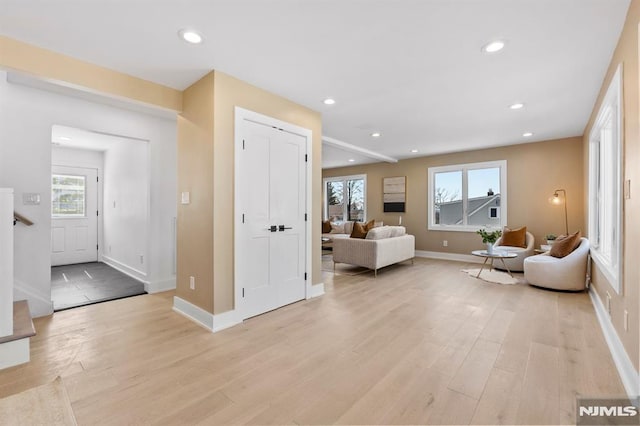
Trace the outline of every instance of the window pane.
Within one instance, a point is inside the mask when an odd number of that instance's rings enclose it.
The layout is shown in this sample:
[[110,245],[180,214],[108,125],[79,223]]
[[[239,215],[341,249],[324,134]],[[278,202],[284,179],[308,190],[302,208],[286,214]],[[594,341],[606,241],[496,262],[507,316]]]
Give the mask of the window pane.
[[344,185],[342,181],[331,181],[327,183],[326,191],[327,207],[327,219],[334,221],[340,221],[344,220],[344,201],[343,203],[344,195]]
[[63,175],[52,175],[52,216],[57,217],[85,217],[85,176]]
[[434,212],[435,216],[434,221],[435,224],[462,224],[463,215],[462,192],[462,171],[454,171],[450,172],[434,173]]
[[352,221],[364,221],[364,180],[362,179],[347,180],[347,196],[348,198],[347,203],[348,209],[347,216],[348,214],[347,220]]
[[500,167],[493,168],[473,169],[468,171],[467,177],[468,181],[467,186],[468,187],[467,194],[468,198],[467,210],[468,214],[467,221],[468,225],[492,226],[499,227],[501,223],[500,214],[499,216],[501,198],[500,177]]

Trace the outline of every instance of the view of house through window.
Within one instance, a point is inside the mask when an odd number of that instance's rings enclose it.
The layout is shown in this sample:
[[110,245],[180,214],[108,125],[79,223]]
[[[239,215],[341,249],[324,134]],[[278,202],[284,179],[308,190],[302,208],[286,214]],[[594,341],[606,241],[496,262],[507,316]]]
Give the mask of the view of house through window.
[[66,175],[54,174],[52,177],[52,217],[85,217],[85,208],[86,180],[85,176]]
[[469,230],[474,231],[482,227],[489,227],[500,228],[506,215],[506,197],[504,193],[506,186],[506,161],[491,162],[429,168],[429,229]]
[[325,204],[324,214],[326,219],[334,221],[364,221],[366,217],[366,176],[362,175],[344,177],[328,178],[324,180]]

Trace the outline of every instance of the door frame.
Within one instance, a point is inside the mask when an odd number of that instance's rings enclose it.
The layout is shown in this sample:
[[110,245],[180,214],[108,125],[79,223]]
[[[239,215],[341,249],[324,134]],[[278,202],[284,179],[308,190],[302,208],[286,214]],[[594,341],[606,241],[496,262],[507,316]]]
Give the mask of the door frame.
[[[49,182],[49,192],[51,195],[52,189],[51,176],[53,173],[53,167],[59,166],[60,167],[71,167],[87,169],[93,169],[97,170],[97,175],[98,179],[97,186],[97,208],[99,212],[97,219],[97,243],[98,247],[97,252],[97,262],[102,262],[103,238],[103,183],[104,185],[103,176],[103,166],[93,165],[81,162],[76,162],[58,161],[54,164],[52,161]],[[51,223],[53,223],[53,218],[50,211],[49,216]],[[51,253],[49,255],[51,258]]]
[[242,224],[242,214],[240,210],[240,158],[243,142],[242,124],[245,120],[268,126],[274,127],[304,137],[306,141],[306,150],[307,160],[306,165],[305,206],[307,217],[305,224],[305,269],[306,273],[305,290],[305,300],[312,297],[312,229],[311,225],[312,199],[312,166],[313,162],[312,149],[312,131],[305,128],[236,106],[234,123],[234,240],[234,308],[240,322],[245,319],[241,284],[237,281],[239,265],[240,232],[235,232]]

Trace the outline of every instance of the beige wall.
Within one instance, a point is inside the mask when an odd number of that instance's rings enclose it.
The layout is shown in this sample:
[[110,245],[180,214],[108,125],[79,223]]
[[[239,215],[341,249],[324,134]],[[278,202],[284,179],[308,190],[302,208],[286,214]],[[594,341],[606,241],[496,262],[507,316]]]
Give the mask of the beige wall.
[[[427,180],[429,167],[499,160],[507,160],[508,225],[512,227],[526,226],[535,236],[537,247],[542,243],[547,233],[564,234],[564,213],[562,208],[548,203],[548,199],[556,188],[563,188],[567,190],[569,223],[570,230],[584,230],[583,192],[583,149],[581,137],[565,139],[418,158],[399,161],[398,163],[383,163],[324,170],[323,177],[329,177],[359,174],[367,174],[367,218],[381,220],[388,224],[397,224],[400,215],[409,233],[416,235],[416,250],[468,254],[471,250],[483,248],[480,237],[474,233],[449,231],[427,231]],[[391,176],[407,176],[407,213],[382,213],[382,178]],[[443,240],[448,240],[448,247],[443,247]]]
[[174,89],[105,68],[67,56],[31,45],[0,35],[0,67],[9,70],[19,71],[33,76],[65,83],[98,93],[117,97],[121,97],[175,111],[180,111],[182,107],[182,92]]
[[[310,220],[319,221],[319,216],[313,214],[321,209],[321,119],[320,114],[227,75],[216,71],[184,92],[184,111],[178,123],[179,133],[179,191],[185,191],[188,185],[192,190],[192,201],[201,196],[203,205],[179,206],[178,272],[177,295],[212,313],[218,314],[234,309],[234,146],[235,106],[240,107],[309,129],[313,132],[312,165],[313,209],[310,213]],[[313,227],[313,262],[311,274],[313,284],[321,283],[320,262],[320,228]],[[188,276],[202,273],[202,279],[196,277],[196,291],[189,290]]]
[[[623,179],[631,181],[631,198],[623,201],[623,290],[621,296],[616,293],[594,263],[592,278],[594,286],[602,301],[606,303],[606,293],[611,294],[611,320],[637,372],[640,364],[639,333],[640,267],[638,263],[638,254],[640,250],[640,188],[638,184],[640,180],[639,90],[638,43],[638,26],[640,22],[640,0],[633,0],[630,6],[624,28],[613,56],[590,120],[584,132],[584,148],[585,182],[588,182],[588,143],[590,131],[612,77],[618,65],[623,64],[623,85],[624,137],[623,142],[624,164]],[[629,311],[629,329],[625,332],[623,323],[625,310]],[[585,224],[588,218],[585,204]],[[585,185],[585,199],[589,189]]]
[[[213,228],[214,206],[213,202],[214,164],[214,73],[211,72],[183,92],[183,112],[179,114],[177,123],[178,133],[178,180],[177,259],[176,292],[177,296],[194,304],[209,312],[213,312],[213,261],[214,251],[213,242],[214,232]],[[190,204],[180,204],[181,192],[190,192]],[[189,289],[189,276],[195,277],[195,290]]]

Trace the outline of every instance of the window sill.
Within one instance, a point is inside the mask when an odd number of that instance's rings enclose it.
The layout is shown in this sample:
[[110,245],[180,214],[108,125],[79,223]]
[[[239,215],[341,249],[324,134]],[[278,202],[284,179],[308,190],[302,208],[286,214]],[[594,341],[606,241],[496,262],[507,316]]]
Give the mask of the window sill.
[[600,273],[604,276],[608,283],[614,290],[617,294],[621,294],[620,282],[619,278],[620,276],[619,271],[615,271],[617,270],[607,262],[597,249],[592,248],[590,251],[591,257],[597,266]]

